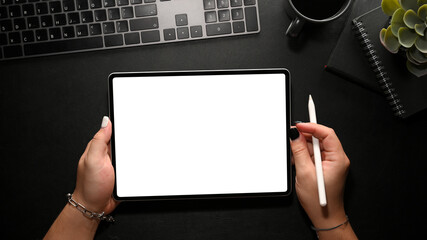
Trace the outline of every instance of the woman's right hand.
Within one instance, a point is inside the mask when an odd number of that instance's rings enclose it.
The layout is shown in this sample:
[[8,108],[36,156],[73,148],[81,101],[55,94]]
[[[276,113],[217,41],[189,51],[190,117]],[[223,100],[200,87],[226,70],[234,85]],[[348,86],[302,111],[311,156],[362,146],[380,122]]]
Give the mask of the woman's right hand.
[[[343,200],[344,190],[346,178],[350,164],[350,162],[343,149],[340,142],[333,129],[320,125],[312,123],[298,123],[295,128],[291,128],[291,145],[296,172],[295,185],[297,195],[302,206],[311,220],[315,228],[330,228],[338,225],[346,221],[346,217]],[[316,174],[313,153],[312,136],[316,137],[319,141],[322,158],[322,164],[326,191],[327,203],[325,207],[320,207],[318,192]]]

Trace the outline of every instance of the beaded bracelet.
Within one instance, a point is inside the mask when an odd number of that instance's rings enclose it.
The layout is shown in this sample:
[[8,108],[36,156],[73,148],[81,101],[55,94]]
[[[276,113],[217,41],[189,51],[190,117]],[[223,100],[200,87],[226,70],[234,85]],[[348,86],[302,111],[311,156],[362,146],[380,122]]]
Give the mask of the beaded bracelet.
[[327,231],[335,229],[347,223],[348,221],[349,223],[349,219],[347,215],[346,216],[346,220],[342,223],[334,227],[328,228],[316,228],[313,226],[311,226],[311,229],[317,232],[318,231]]

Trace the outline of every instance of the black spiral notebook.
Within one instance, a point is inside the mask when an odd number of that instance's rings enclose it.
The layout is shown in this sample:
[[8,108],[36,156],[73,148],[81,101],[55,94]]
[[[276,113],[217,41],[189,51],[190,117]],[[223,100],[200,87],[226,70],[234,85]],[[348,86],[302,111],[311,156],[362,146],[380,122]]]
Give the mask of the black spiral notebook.
[[402,56],[390,53],[380,44],[379,33],[382,28],[388,25],[389,17],[382,12],[381,7],[378,7],[352,20],[352,24],[348,24],[345,28],[327,64],[327,69],[340,75],[362,86],[377,92],[384,93],[386,100],[390,105],[395,115],[404,118],[408,117],[427,108],[427,76],[418,78],[410,73],[406,68],[406,59]]

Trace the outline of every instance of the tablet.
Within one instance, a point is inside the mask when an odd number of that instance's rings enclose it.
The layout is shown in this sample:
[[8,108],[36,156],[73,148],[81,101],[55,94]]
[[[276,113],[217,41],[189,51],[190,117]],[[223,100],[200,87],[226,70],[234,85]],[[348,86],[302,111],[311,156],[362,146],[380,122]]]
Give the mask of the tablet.
[[109,76],[109,108],[112,125],[111,152],[112,161],[115,171],[115,182],[114,197],[119,200],[152,200],[196,198],[271,196],[284,196],[290,193],[291,185],[290,151],[288,133],[290,126],[290,75],[286,69],[267,69],[269,70],[166,72],[114,73]]

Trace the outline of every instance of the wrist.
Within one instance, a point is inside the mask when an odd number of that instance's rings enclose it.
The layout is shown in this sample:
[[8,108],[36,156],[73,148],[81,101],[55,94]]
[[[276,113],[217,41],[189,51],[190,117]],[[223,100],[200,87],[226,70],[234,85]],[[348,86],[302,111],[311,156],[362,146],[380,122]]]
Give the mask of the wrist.
[[347,220],[340,224],[336,226],[329,229],[314,229],[316,232],[318,239],[322,240],[325,239],[347,240],[356,240],[358,239],[352,228],[347,216]]
[[95,218],[89,218],[77,209],[71,205],[72,204],[67,203],[63,210],[64,216],[67,220],[68,224],[74,229],[80,229],[79,231],[85,232],[90,234],[90,235],[94,236],[98,227],[100,220]]
[[96,219],[100,220],[104,220],[108,222],[113,222],[115,221],[113,217],[109,215],[106,215],[104,211],[100,212],[94,212],[86,208],[85,206],[73,199],[73,194],[68,193],[67,196],[68,201],[70,205],[74,207],[78,210],[86,217],[90,219],[96,218]]
[[99,206],[100,205],[86,200],[86,198],[82,197],[85,195],[80,193],[82,192],[75,190],[72,194],[72,196],[73,200],[74,200],[85,207],[85,209],[95,212],[103,212],[103,207]]
[[315,232],[322,231],[330,231],[338,228],[348,223],[349,221],[349,219],[347,215],[346,216],[346,220],[343,222],[335,226],[327,228],[316,228],[313,226],[311,226],[312,230],[317,231]]
[[332,211],[328,211],[328,206],[323,209],[322,208],[320,213],[313,216],[309,216],[312,223],[315,228],[330,228],[338,225],[346,221],[347,220],[347,216],[344,209],[340,209]]

